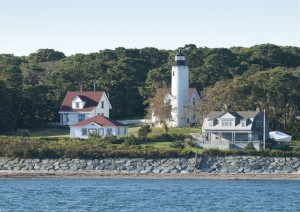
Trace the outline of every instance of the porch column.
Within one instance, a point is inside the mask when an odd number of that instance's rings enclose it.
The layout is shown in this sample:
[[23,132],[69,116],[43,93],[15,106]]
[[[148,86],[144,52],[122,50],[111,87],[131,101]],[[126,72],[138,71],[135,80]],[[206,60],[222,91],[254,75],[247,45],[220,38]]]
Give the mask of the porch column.
[[236,140],[236,134],[237,133],[233,132],[234,138],[234,144]]
[[60,117],[60,125],[63,125],[63,114],[61,112]]
[[220,137],[220,141],[222,144],[222,131],[219,136]]

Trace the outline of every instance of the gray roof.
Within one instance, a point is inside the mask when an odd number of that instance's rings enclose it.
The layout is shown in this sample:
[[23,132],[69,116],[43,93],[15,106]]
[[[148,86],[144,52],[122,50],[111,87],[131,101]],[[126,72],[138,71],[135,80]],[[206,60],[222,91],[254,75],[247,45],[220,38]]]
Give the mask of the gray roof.
[[[253,118],[260,112],[254,111],[237,111],[235,112],[228,112],[229,113],[237,118],[241,119],[242,120],[247,120],[249,118]],[[226,113],[227,113],[227,111],[212,111],[208,113],[205,118],[209,118],[207,119],[212,120],[221,116]]]

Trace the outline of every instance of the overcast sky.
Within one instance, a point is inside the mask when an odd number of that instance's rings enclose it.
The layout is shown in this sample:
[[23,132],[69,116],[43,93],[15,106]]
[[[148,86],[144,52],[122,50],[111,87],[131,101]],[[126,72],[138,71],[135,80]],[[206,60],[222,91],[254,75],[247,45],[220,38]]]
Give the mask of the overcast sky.
[[264,43],[272,43],[278,45],[300,46],[300,0],[150,0],[38,0],[0,0],[0,53],[11,53],[19,56],[30,54],[41,48],[51,48],[63,52],[67,55],[78,53],[90,53],[109,48],[113,49],[120,46],[130,48],[155,47],[159,49],[175,49],[186,44],[194,44],[200,47],[223,47],[242,46],[247,47]]

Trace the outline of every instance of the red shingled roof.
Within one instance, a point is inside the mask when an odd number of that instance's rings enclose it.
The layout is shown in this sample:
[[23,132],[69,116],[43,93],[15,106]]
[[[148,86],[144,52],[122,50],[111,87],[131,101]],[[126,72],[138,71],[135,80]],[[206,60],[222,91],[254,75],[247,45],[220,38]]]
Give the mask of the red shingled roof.
[[[60,110],[61,111],[80,112],[80,111],[84,112],[87,111],[91,111],[98,105],[101,98],[104,92],[100,91],[68,91],[61,105]],[[81,99],[86,102],[83,109],[73,109],[72,107],[72,103],[73,99],[77,96]]]
[[101,126],[128,126],[126,125],[121,123],[113,120],[101,115],[96,115],[98,116],[95,116],[86,120],[82,121],[72,125],[70,126],[85,126],[91,123],[95,123]]
[[189,88],[189,99],[193,98],[192,97],[192,96],[196,90],[195,88]]
[[[192,96],[196,90],[195,88],[189,88],[189,99],[193,98],[192,97]],[[158,94],[159,92],[163,92],[163,88],[158,88],[157,90]],[[171,95],[171,88],[167,88],[167,93]]]

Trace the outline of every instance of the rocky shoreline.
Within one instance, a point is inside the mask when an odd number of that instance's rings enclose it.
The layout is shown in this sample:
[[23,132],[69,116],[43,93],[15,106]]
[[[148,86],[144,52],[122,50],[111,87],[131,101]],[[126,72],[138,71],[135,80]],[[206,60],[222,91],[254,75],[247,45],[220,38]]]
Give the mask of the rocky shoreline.
[[300,158],[271,158],[251,156],[210,157],[201,157],[189,159],[183,158],[157,159],[145,159],[141,158],[129,159],[125,158],[107,159],[98,160],[100,159],[38,159],[6,158],[0,158],[0,178],[45,177],[119,177],[131,178],[133,177],[144,178],[210,178],[214,176],[217,178],[232,179],[243,176],[248,176],[249,179],[258,179],[262,178],[281,179],[287,178],[296,179],[300,179]]

